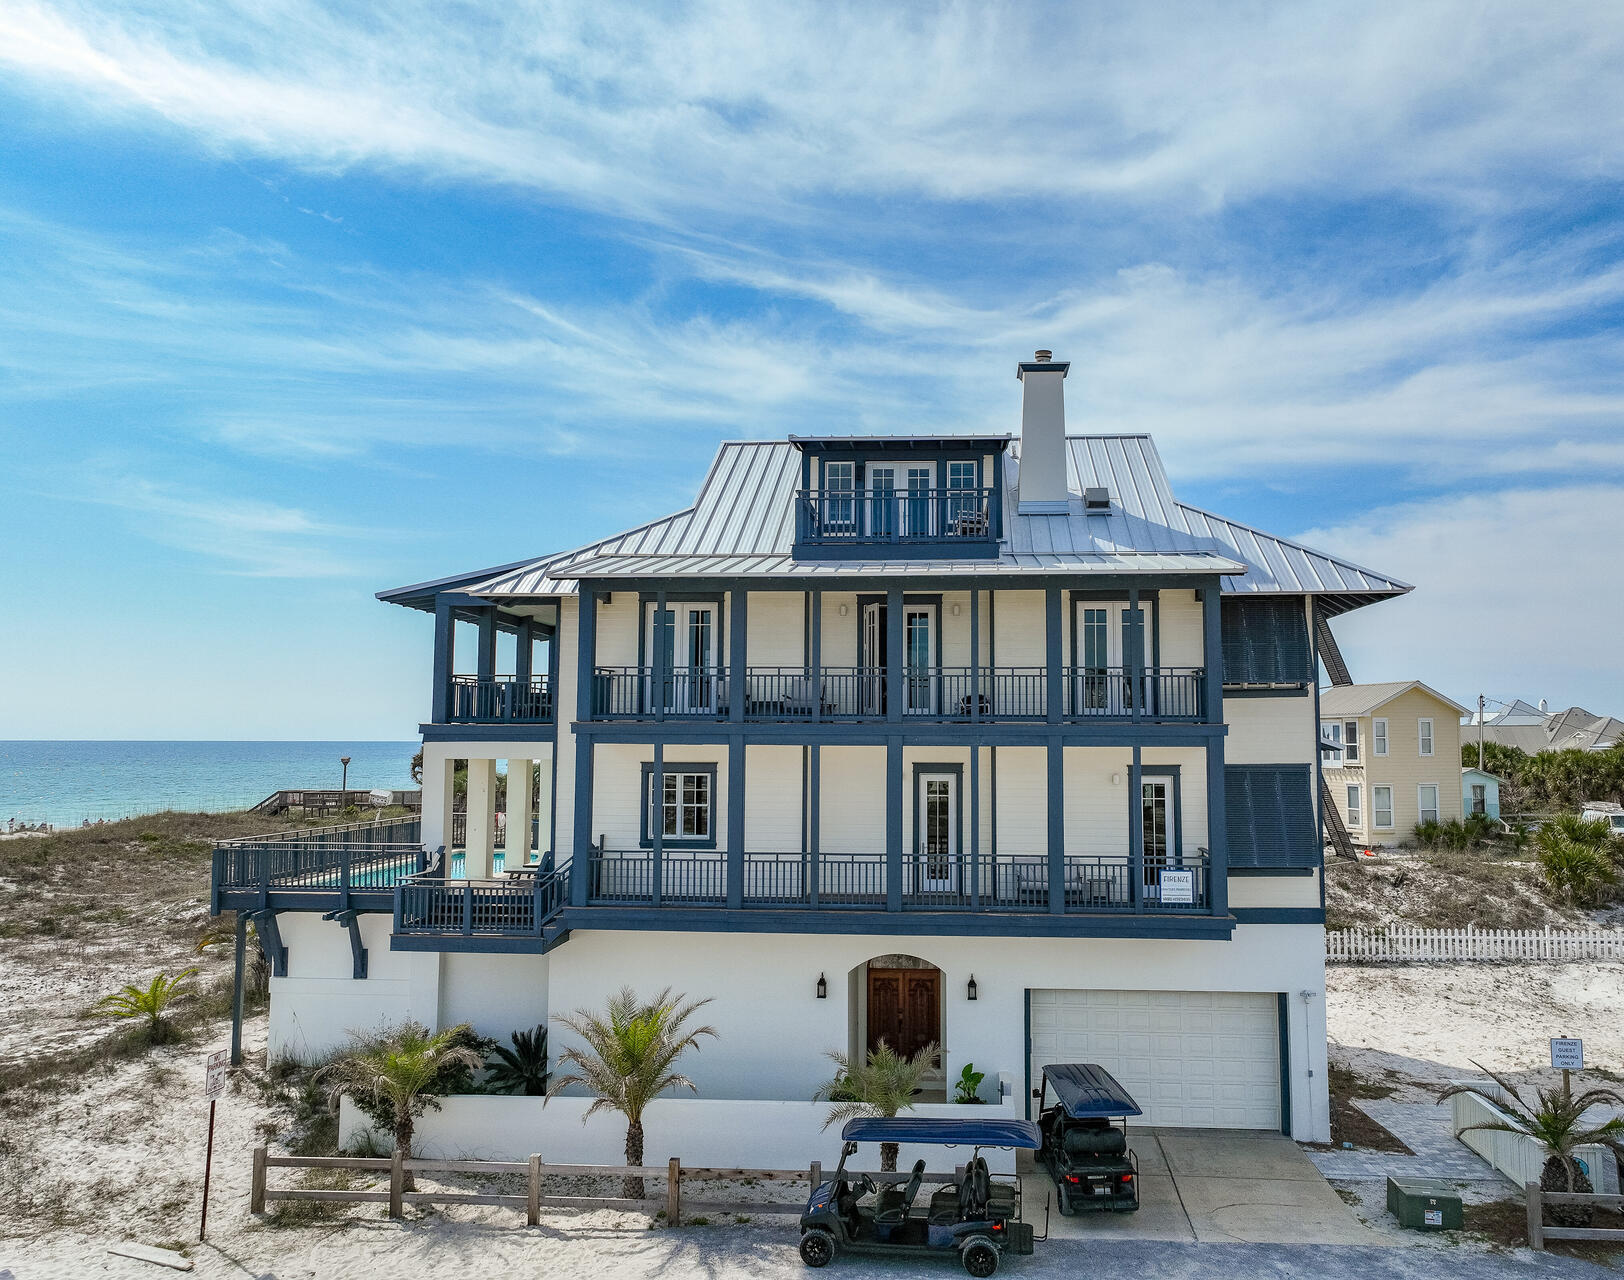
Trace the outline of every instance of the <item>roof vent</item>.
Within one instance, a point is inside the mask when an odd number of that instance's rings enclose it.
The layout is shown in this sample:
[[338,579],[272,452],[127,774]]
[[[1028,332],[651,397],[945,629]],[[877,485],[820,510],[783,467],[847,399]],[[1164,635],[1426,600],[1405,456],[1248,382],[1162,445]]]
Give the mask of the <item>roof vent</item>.
[[1084,491],[1084,510],[1090,512],[1101,512],[1108,511],[1110,507],[1110,497],[1108,489],[1104,487],[1087,487]]

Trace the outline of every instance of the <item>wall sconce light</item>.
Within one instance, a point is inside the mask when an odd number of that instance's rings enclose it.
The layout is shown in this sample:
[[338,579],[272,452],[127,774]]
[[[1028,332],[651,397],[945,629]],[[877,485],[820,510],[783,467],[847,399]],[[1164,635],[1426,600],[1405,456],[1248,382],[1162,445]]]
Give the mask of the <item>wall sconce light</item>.
[[843,602],[838,608],[839,615],[842,617],[848,616],[849,610],[849,606]]
[[952,616],[957,617],[961,615],[962,606],[958,603],[954,603],[951,608]]
[[1121,774],[1117,772],[1112,772],[1110,779],[1112,786],[1117,786],[1121,785]]
[[816,986],[816,998],[821,1000],[827,998],[827,983],[824,974],[820,973]]
[[967,987],[967,997],[969,1001],[976,1001],[978,997],[978,989],[976,981],[972,973],[969,979]]

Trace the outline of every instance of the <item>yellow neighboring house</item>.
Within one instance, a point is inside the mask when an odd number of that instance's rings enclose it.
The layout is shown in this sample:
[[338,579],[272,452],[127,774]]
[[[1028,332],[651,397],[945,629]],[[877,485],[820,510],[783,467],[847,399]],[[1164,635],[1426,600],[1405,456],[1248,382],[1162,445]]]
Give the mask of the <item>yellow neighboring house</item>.
[[1355,845],[1393,845],[1412,839],[1419,820],[1446,821],[1463,817],[1459,720],[1468,709],[1418,681],[1338,685],[1319,692],[1325,782]]

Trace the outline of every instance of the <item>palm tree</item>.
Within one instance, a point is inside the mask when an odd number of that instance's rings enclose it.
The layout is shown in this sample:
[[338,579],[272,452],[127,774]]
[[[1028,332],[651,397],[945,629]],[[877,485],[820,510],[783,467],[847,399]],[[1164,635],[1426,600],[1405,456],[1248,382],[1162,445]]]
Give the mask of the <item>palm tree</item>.
[[512,1049],[500,1046],[494,1048],[487,1063],[487,1074],[484,1084],[489,1091],[530,1096],[546,1095],[549,1072],[547,1052],[548,1034],[544,1024],[533,1029],[516,1031],[511,1034]]
[[1614,863],[1615,841],[1608,823],[1601,819],[1586,820],[1576,814],[1565,813],[1540,827],[1533,837],[1537,855],[1549,892],[1574,906],[1595,906],[1618,877]]
[[[1598,1124],[1585,1121],[1585,1111],[1596,1105],[1624,1106],[1624,1094],[1610,1088],[1595,1088],[1574,1096],[1566,1080],[1561,1088],[1535,1088],[1535,1105],[1530,1105],[1510,1079],[1473,1063],[1499,1086],[1502,1096],[1491,1097],[1479,1086],[1464,1084],[1450,1086],[1439,1095],[1440,1102],[1462,1093],[1476,1093],[1509,1116],[1507,1121],[1488,1121],[1466,1126],[1461,1132],[1481,1130],[1529,1134],[1544,1145],[1549,1154],[1542,1168],[1540,1186],[1544,1191],[1589,1192],[1593,1187],[1572,1153],[1579,1147],[1593,1144],[1605,1146],[1617,1156],[1624,1157],[1624,1117],[1614,1117]],[[1553,1205],[1552,1216],[1558,1225],[1584,1226],[1590,1221],[1591,1211],[1585,1206]]]
[[[558,1056],[560,1063],[570,1063],[576,1070],[555,1078],[547,1093],[549,1100],[571,1086],[585,1087],[596,1097],[583,1116],[583,1122],[601,1109],[619,1111],[627,1118],[625,1153],[627,1166],[641,1167],[644,1157],[643,1115],[647,1105],[672,1088],[698,1091],[689,1077],[671,1070],[679,1057],[690,1049],[698,1050],[700,1036],[718,1037],[717,1031],[709,1025],[688,1029],[687,1022],[710,998],[691,1002],[667,988],[650,1000],[643,1001],[627,986],[608,1001],[605,1013],[582,1010],[556,1018],[585,1042],[584,1046],[568,1046]],[[623,1183],[624,1198],[644,1199],[644,1184],[641,1176],[628,1176]]]
[[[837,1065],[838,1073],[815,1092],[814,1101],[832,1101],[837,1103],[824,1124],[825,1129],[838,1122],[865,1116],[894,1117],[901,1111],[912,1107],[924,1077],[932,1068],[940,1050],[933,1041],[906,1059],[881,1040],[877,1047],[869,1052],[861,1063],[856,1063],[846,1054],[831,1051],[827,1056]],[[898,1143],[881,1143],[881,1171],[896,1171]]]
[[146,1018],[145,1033],[150,1044],[162,1044],[173,1032],[173,1026],[164,1016],[168,1007],[175,999],[190,993],[190,982],[199,970],[191,967],[171,978],[159,971],[145,989],[129,983],[119,991],[97,1001],[96,1010],[106,1016],[128,1019]]
[[[316,1080],[328,1089],[329,1103],[335,1110],[346,1093],[385,1110],[391,1118],[395,1147],[404,1159],[410,1159],[415,1120],[433,1101],[433,1086],[446,1070],[476,1070],[483,1064],[483,1055],[462,1042],[472,1033],[466,1023],[432,1033],[420,1024],[408,1022],[391,1032],[373,1036],[353,1035],[351,1049],[317,1072]],[[414,1180],[408,1170],[404,1189],[415,1190]]]

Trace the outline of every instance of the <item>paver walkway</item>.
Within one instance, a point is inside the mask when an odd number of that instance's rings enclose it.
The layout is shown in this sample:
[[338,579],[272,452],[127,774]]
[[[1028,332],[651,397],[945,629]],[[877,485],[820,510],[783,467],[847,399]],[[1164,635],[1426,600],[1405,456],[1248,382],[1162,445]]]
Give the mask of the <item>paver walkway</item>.
[[1459,1182],[1506,1182],[1499,1173],[1454,1136],[1450,1107],[1431,1103],[1403,1103],[1386,1100],[1364,1100],[1354,1103],[1410,1148],[1414,1155],[1356,1150],[1309,1151],[1308,1156],[1326,1178],[1345,1180],[1385,1179],[1388,1175],[1439,1178]]

